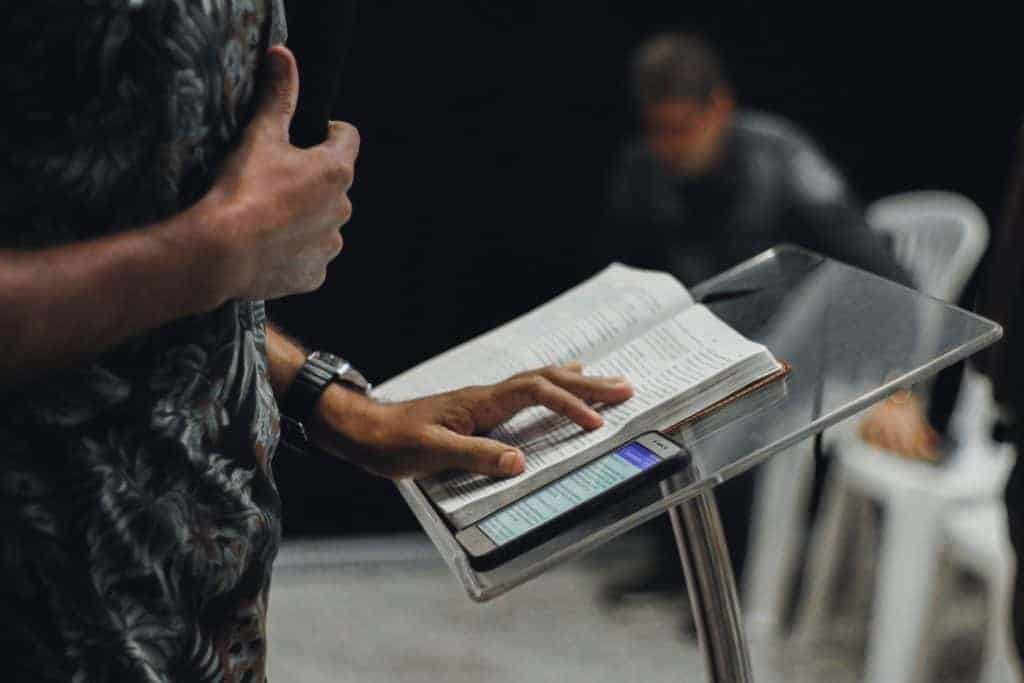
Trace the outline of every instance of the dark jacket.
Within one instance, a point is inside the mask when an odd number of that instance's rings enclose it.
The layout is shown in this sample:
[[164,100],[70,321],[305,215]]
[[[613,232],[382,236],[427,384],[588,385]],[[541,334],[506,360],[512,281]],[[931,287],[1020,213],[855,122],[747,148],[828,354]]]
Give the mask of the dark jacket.
[[732,124],[723,161],[706,177],[691,179],[676,177],[658,163],[642,143],[634,143],[625,150],[613,174],[608,196],[606,235],[602,241],[609,249],[608,257],[635,265],[668,270],[690,286],[783,241],[793,243],[910,286],[912,278],[892,257],[885,238],[867,227],[862,209],[854,199],[840,174],[803,133],[782,119],[760,113],[740,112]]

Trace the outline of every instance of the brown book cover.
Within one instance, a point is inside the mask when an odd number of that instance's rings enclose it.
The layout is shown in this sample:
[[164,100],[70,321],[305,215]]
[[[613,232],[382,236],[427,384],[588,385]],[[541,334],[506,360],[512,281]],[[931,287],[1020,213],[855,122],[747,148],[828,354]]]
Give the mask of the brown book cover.
[[788,362],[778,359],[782,367],[777,371],[751,383],[723,399],[699,411],[660,430],[667,433],[675,431],[690,424],[698,421],[712,413],[749,395],[768,385],[785,377],[792,371],[792,367]]

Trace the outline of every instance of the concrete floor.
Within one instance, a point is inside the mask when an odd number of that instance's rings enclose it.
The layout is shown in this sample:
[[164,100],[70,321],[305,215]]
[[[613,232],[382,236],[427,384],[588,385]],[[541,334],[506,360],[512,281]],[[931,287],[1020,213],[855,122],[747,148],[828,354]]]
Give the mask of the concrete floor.
[[[650,550],[645,537],[634,533],[533,581],[492,602],[482,605],[470,602],[425,537],[417,535],[286,544],[276,565],[270,612],[270,680],[274,683],[312,683],[348,681],[392,683],[444,681],[448,683],[602,682],[704,681],[702,658],[686,628],[688,607],[683,593],[639,596],[612,604],[604,596],[609,581],[634,567],[637,557]],[[807,652],[771,643],[751,643],[754,668],[759,683],[858,681],[866,615],[860,615]],[[974,680],[985,608],[975,595],[961,595],[944,638],[951,638],[956,647],[943,649],[946,659],[955,652],[955,662],[940,663],[932,680],[948,683]]]

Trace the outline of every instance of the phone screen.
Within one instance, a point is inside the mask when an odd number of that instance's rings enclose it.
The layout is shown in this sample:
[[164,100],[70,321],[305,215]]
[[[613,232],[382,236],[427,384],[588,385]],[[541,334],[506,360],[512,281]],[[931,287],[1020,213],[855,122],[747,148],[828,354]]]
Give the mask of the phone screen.
[[498,546],[508,543],[570,510],[654,466],[661,462],[661,458],[642,444],[632,442],[601,457],[569,475],[531,494],[479,523],[478,528]]

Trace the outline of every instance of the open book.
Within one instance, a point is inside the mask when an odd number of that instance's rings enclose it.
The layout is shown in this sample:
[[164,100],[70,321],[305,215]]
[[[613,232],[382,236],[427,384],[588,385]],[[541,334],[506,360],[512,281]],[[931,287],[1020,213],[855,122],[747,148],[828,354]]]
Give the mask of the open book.
[[496,479],[464,472],[447,472],[417,482],[455,528],[467,527],[500,508],[575,469],[635,435],[708,410],[754,385],[786,371],[766,348],[745,338],[701,305],[695,303],[684,286],[668,274],[613,264],[593,277],[525,315],[420,364],[378,387],[374,396],[386,401],[400,401],[472,385],[498,382],[515,373],[547,365],[582,361],[586,374],[626,376],[634,386],[634,397],[619,405],[598,407],[605,424],[590,432],[543,407],[528,408],[494,430],[490,436],[520,448],[526,455],[526,472],[514,478]]

